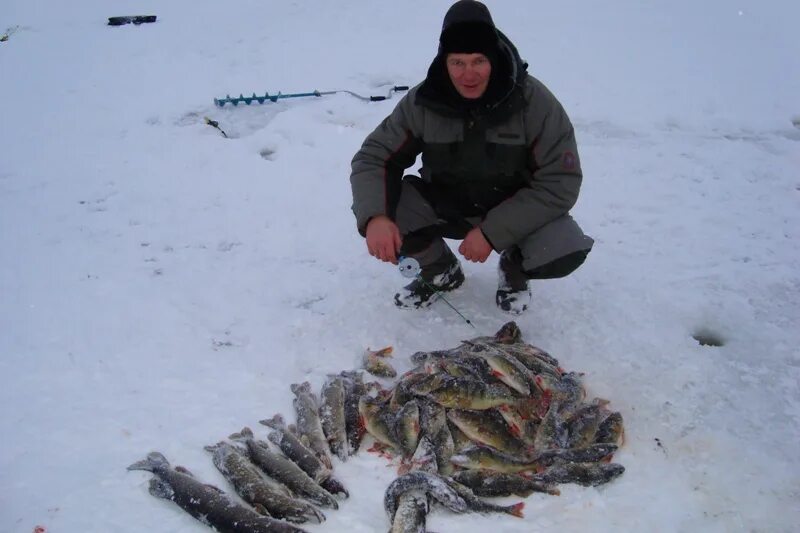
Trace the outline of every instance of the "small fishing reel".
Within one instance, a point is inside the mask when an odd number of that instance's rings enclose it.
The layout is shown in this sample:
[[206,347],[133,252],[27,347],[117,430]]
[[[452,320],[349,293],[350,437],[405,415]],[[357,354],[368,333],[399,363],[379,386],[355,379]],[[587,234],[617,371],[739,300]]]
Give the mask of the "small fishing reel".
[[399,258],[398,268],[400,272],[403,277],[408,278],[416,278],[420,274],[421,268],[418,261],[411,257],[405,257],[403,256]]

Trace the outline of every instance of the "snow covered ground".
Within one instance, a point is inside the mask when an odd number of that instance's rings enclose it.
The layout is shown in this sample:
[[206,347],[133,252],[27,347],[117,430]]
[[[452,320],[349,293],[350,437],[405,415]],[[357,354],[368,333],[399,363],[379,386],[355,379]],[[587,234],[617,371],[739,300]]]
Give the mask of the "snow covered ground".
[[[370,259],[350,213],[349,162],[361,141],[398,102],[365,103],[345,94],[243,107],[214,108],[213,98],[228,94],[344,89],[381,95],[393,84],[416,85],[434,54],[446,1],[232,2],[171,1],[62,3],[4,0],[0,5],[0,29],[19,26],[0,50],[0,531],[30,533],[37,524],[52,532],[201,532],[207,528],[170,503],[147,494],[148,474],[124,469],[153,449],[228,491],[204,447],[249,424],[278,412],[292,416],[290,383],[308,380],[318,389],[327,373],[354,368],[364,348],[394,345],[399,371],[410,367],[405,357],[415,351],[448,347],[467,337],[493,333],[508,319],[493,306],[496,255],[485,265],[465,264],[469,281],[449,300],[477,326],[477,333],[441,302],[426,312],[397,312],[390,297],[404,281],[394,269]],[[526,500],[526,518],[451,514],[439,508],[428,517],[432,531],[757,531],[793,531],[800,522],[800,183],[800,87],[799,3],[794,0],[676,2],[505,1],[488,2],[497,25],[516,43],[532,72],[557,94],[575,122],[585,175],[582,196],[572,214],[598,243],[584,266],[568,278],[534,284],[534,308],[518,321],[527,341],[549,350],[570,370],[585,371],[590,396],[606,397],[625,417],[627,441],[615,459],[628,469],[620,479],[598,489],[563,485],[560,498],[536,494]],[[353,496],[311,531],[385,532],[382,492],[396,474],[383,460],[363,452],[335,469]],[[156,13],[156,24],[107,27],[106,16]],[[202,123],[205,115],[217,120],[231,139]],[[717,339],[723,346],[701,346],[694,337]]]

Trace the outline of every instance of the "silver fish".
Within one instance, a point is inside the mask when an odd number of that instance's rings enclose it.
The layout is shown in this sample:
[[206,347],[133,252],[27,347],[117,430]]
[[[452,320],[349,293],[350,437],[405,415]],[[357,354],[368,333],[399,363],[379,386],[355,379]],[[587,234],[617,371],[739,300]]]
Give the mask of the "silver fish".
[[345,412],[345,391],[344,378],[340,376],[329,376],[322,388],[321,393],[322,405],[320,409],[320,418],[323,430],[331,450],[341,461],[346,461],[349,454],[349,447],[347,439]]
[[379,442],[392,448],[401,449],[395,430],[395,418],[393,413],[386,408],[385,402],[368,396],[362,396],[359,402],[359,412],[362,422],[368,433]]
[[560,404],[557,402],[553,402],[538,427],[534,440],[534,449],[541,450],[566,447],[568,438],[568,429],[566,421],[560,411]]
[[345,416],[345,424],[350,455],[356,453],[359,449],[362,438],[366,431],[359,413],[359,400],[367,391],[363,379],[363,374],[359,372],[342,372],[341,375],[344,379],[345,395],[345,402],[344,406]]
[[398,474],[404,474],[414,470],[422,470],[431,473],[438,473],[439,469],[437,463],[437,455],[435,447],[431,440],[428,436],[423,436],[419,441],[417,448],[411,458],[409,463],[403,464],[398,470]]
[[431,443],[436,461],[437,471],[442,474],[448,475],[452,472],[453,466],[450,459],[455,449],[455,444],[447,418],[445,409],[433,402],[424,400],[421,404],[420,413],[421,434]]
[[487,470],[473,470],[462,470],[453,475],[454,480],[470,488],[477,496],[486,497],[498,497],[513,496],[528,497],[531,493],[536,492],[558,495],[560,491],[555,487],[554,482],[547,483],[532,476],[517,474],[495,472]]
[[417,491],[433,498],[452,511],[459,513],[466,512],[469,508],[463,498],[440,476],[432,473],[417,470],[396,478],[387,488],[384,497],[384,507],[389,517],[393,522],[400,497],[410,491]]
[[196,480],[189,471],[180,467],[173,468],[162,454],[153,451],[144,459],[129,466],[127,470],[146,470],[156,475],[150,480],[149,491],[154,496],[173,501],[193,517],[222,533],[302,533],[306,531],[288,523],[265,516],[260,515],[256,512],[237,503],[219,489]]
[[613,463],[576,463],[558,462],[543,472],[534,477],[546,483],[574,483],[586,486],[595,486],[609,482],[622,474],[625,470],[622,465]]
[[595,438],[595,443],[610,443],[622,445],[624,441],[624,434],[623,419],[621,413],[617,412],[614,412],[605,419],[599,426]]
[[234,487],[239,495],[247,502],[255,507],[261,507],[267,510],[270,516],[296,523],[304,523],[310,520],[319,523],[325,519],[324,515],[314,507],[305,501],[293,498],[285,486],[270,481],[262,475],[256,467],[240,449],[224,441],[205,448],[213,454],[213,463],[223,475]]
[[338,509],[337,500],[315,480],[313,479],[295,463],[288,458],[271,450],[267,442],[255,440],[254,436],[251,430],[245,427],[241,432],[232,435],[228,438],[246,443],[250,460],[270,477],[282,483],[296,494],[319,505]]
[[507,425],[501,416],[494,410],[477,411],[454,409],[450,409],[447,413],[448,419],[466,434],[472,440],[477,443],[487,445],[504,452],[514,455],[520,455],[526,453],[527,446],[510,432]]
[[611,413],[605,406],[609,403],[607,400],[595,399],[593,402],[580,406],[568,420],[569,437],[566,448],[578,448],[588,446],[594,442],[599,428],[601,424]]
[[319,415],[319,403],[316,396],[312,391],[309,381],[301,384],[292,384],[291,389],[295,396],[293,403],[297,417],[297,426],[300,435],[308,439],[308,445],[327,468],[333,468],[329,454],[330,450],[323,430]]
[[554,449],[542,451],[535,455],[535,459],[541,466],[546,466],[561,462],[585,463],[603,461],[608,461],[617,450],[618,445],[610,443],[596,443],[583,448],[563,449]]
[[531,393],[531,386],[534,382],[529,370],[513,357],[510,357],[493,347],[476,353],[476,356],[486,361],[491,370],[491,375],[517,392],[528,397]]
[[278,446],[285,455],[294,462],[311,477],[319,483],[329,478],[333,472],[324,464],[321,461],[315,453],[311,450],[295,435],[289,431],[282,416],[276,415],[270,419],[261,420],[260,423],[275,430],[268,435],[268,440]]
[[473,446],[462,450],[451,457],[451,463],[464,468],[489,470],[506,473],[515,473],[540,470],[544,467],[558,463],[569,462],[582,463],[595,462],[608,459],[619,448],[614,444],[594,444],[585,448],[567,449],[549,449],[531,455],[521,456],[514,456],[483,446]]
[[521,517],[524,503],[520,503],[509,506],[500,506],[486,502],[477,497],[470,489],[449,478],[418,470],[395,479],[388,487],[384,497],[384,507],[391,519],[394,519],[398,504],[402,495],[411,491],[423,493],[437,501],[452,511],[460,513],[470,511],[483,513],[488,512],[499,512]]
[[418,368],[404,374],[397,383],[392,390],[389,407],[394,411],[398,410],[409,401],[413,400],[417,397],[412,388],[416,383],[426,378],[429,374],[422,368]]
[[473,493],[471,489],[455,481],[451,478],[444,478],[448,485],[454,489],[464,500],[471,511],[482,513],[503,513],[520,518],[524,518],[523,509],[526,503],[522,502],[506,506],[494,504],[483,500]]
[[515,457],[484,446],[473,446],[461,450],[456,454],[451,457],[451,461],[454,465],[470,469],[482,469],[505,473],[515,473],[529,471],[533,471],[540,467],[540,464],[535,457]]

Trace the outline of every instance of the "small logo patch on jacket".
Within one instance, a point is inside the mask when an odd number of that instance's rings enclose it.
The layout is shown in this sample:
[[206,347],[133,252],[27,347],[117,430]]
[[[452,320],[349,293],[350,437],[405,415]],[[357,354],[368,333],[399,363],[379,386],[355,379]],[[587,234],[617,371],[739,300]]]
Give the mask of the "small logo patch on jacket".
[[564,169],[569,170],[574,170],[576,167],[576,159],[575,154],[570,151],[566,151],[562,157],[562,162]]

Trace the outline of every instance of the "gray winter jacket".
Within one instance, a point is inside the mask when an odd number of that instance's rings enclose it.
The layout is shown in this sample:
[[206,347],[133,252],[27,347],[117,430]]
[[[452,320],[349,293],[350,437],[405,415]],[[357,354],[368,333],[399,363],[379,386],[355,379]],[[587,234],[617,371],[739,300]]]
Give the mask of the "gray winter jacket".
[[351,184],[358,231],[364,236],[369,219],[378,215],[394,216],[404,172],[422,154],[420,174],[426,185],[424,194],[441,218],[476,217],[480,219],[479,226],[495,250],[504,250],[551,221],[567,213],[577,201],[582,175],[573,127],[562,106],[551,92],[539,81],[525,72],[526,66],[509,40],[498,30],[502,63],[493,62],[493,77],[497,73],[501,80],[488,101],[466,106],[455,96],[445,70],[443,53],[436,56],[424,82],[410,90],[391,113],[366,139],[352,161]]

